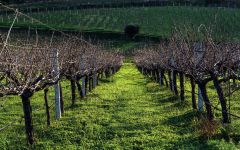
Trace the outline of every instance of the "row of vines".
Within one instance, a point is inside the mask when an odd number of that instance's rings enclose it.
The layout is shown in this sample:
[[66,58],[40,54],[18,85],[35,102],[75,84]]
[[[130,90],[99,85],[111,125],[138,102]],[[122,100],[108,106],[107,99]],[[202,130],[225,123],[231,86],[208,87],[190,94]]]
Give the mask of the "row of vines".
[[[232,94],[238,90],[237,85],[240,78],[239,74],[240,58],[240,44],[234,41],[228,42],[218,42],[213,40],[211,29],[203,26],[200,26],[196,32],[189,28],[176,28],[170,40],[164,43],[146,47],[136,53],[134,59],[135,62],[139,71],[146,75],[151,77],[162,85],[165,85],[171,89],[176,96],[179,96],[180,101],[185,101],[186,97],[186,92],[191,92],[192,105],[193,109],[201,111],[203,106],[200,101],[205,104],[208,120],[213,121],[214,119],[213,109],[217,109],[222,112],[222,123],[230,123],[230,116],[239,117],[236,115],[230,113],[230,107],[228,107],[227,98]],[[208,84],[213,82],[213,86],[217,94],[218,101],[221,107],[215,107],[209,97],[208,90]],[[187,91],[185,87],[189,83],[191,90]],[[198,92],[195,90],[198,85]],[[198,94],[198,103],[196,99]]]
[[105,76],[108,77],[117,72],[122,64],[122,58],[119,54],[107,51],[100,45],[93,45],[80,38],[73,36],[68,36],[53,32],[50,38],[42,37],[36,32],[35,36],[27,36],[23,38],[23,34],[9,34],[5,32],[0,32],[0,97],[4,97],[10,95],[15,95],[21,97],[24,115],[26,133],[29,144],[34,144],[35,140],[33,126],[31,100],[31,98],[37,91],[44,91],[45,95],[45,104],[47,120],[47,124],[50,125],[50,118],[48,100],[47,96],[49,87],[54,85],[55,91],[55,99],[56,119],[59,119],[64,112],[64,103],[62,95],[61,81],[69,81],[71,88],[72,105],[75,105],[76,101],[76,90],[82,99],[86,96],[87,92],[91,92],[98,84],[99,79]]

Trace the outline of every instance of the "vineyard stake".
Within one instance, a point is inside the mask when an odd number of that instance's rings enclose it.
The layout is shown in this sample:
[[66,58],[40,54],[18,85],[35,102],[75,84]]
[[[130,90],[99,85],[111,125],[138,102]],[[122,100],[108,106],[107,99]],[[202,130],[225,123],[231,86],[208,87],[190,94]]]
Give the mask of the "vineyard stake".
[[[55,92],[55,106],[56,112],[55,117],[57,120],[61,118],[61,109],[60,94],[60,85],[58,81],[54,86]],[[58,51],[57,49],[53,49],[53,67],[54,77],[55,75],[58,80],[59,78],[59,71],[58,56]]]
[[[86,85],[85,84],[86,80],[85,82],[84,69],[84,63],[81,63],[80,61],[80,67],[82,71],[83,76],[82,79],[82,97],[85,97],[86,93],[85,87]],[[81,54],[80,60],[83,60],[83,58]]]
[[203,99],[201,91],[199,85],[198,87],[198,112],[203,112]]
[[94,60],[94,64],[93,77],[93,88],[95,88],[97,84],[97,80],[96,82],[97,78],[96,69],[97,71],[96,66],[96,58],[94,58],[93,62]]

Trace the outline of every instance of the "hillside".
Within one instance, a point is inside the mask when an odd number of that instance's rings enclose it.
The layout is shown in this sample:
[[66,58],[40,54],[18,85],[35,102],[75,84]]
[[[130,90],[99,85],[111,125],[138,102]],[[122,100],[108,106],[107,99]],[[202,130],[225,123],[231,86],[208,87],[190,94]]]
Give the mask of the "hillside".
[[[124,28],[128,24],[140,25],[140,34],[165,37],[167,38],[171,36],[172,31],[174,27],[192,27],[197,29],[201,24],[211,28],[215,34],[214,37],[219,40],[226,39],[239,39],[239,31],[240,25],[238,21],[240,18],[240,10],[221,8],[186,7],[178,7],[154,7],[148,8],[144,7],[130,8],[114,8],[84,9],[64,10],[54,11],[46,9],[44,12],[29,12],[27,14],[47,24],[51,27],[61,30],[69,30],[99,32],[113,32],[122,33]],[[45,28],[45,26],[35,21],[20,15],[16,21],[14,27],[23,27],[27,28],[30,27]],[[8,26],[13,22],[14,14],[7,15],[3,13],[0,17],[0,26]]]

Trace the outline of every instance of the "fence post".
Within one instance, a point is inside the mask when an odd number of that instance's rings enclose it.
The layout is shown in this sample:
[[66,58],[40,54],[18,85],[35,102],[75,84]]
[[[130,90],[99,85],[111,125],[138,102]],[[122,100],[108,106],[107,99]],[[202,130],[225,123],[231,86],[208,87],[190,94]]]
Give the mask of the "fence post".
[[172,91],[174,91],[174,87],[175,89],[174,84],[174,80],[173,82],[174,76],[174,72],[175,71],[171,70],[171,80],[172,78],[171,83],[172,81],[171,86]]
[[86,93],[85,88],[86,84],[85,86],[85,79],[86,81],[85,76],[83,76],[82,79],[82,96],[85,97]]
[[[81,54],[80,59],[80,68],[82,72],[83,75],[82,80],[82,97],[85,97],[86,96],[85,85],[86,87],[85,83],[85,79],[86,81],[84,74],[84,64],[83,57]],[[82,63],[81,64],[81,62],[82,62]]]
[[[61,117],[61,110],[60,95],[60,86],[59,81],[54,85],[55,93],[55,117],[56,119],[60,119]],[[59,78],[59,73],[60,75],[59,71],[58,56],[58,51],[57,49],[53,49],[53,58],[52,56],[53,68],[54,75],[58,80]]]
[[93,88],[95,88],[97,84],[97,80],[96,82],[97,78],[96,70],[97,72],[96,65],[96,58],[94,58],[93,62],[94,60],[94,64],[93,77]]
[[[196,68],[198,64],[202,61],[205,51],[204,47],[203,42],[198,42],[194,44],[194,56],[196,60],[195,64],[196,66]],[[198,84],[198,111],[201,112],[203,111],[203,100],[202,93]]]
[[201,91],[199,85],[198,86],[198,112],[202,112],[203,110],[203,99]]

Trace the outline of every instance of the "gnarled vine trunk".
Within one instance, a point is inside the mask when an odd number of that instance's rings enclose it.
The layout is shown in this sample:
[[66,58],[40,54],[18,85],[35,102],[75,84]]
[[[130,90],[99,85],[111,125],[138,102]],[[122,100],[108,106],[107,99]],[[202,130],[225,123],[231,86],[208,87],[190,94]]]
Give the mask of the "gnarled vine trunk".
[[71,94],[72,98],[71,96],[72,100],[72,106],[75,105],[76,101],[76,91],[75,80],[71,79],[70,81],[71,85]]
[[78,91],[80,98],[84,98],[83,95],[82,87],[80,83],[78,82],[80,81],[76,81],[76,83]]
[[173,76],[172,80],[173,84],[172,82],[173,86],[172,84],[173,87],[173,90],[175,95],[178,96],[177,82],[177,72],[175,71],[173,71]]
[[49,90],[48,89],[44,89],[44,96],[45,104],[46,112],[47,120],[47,124],[49,127],[51,123],[50,120],[50,114],[48,100],[48,92]]
[[184,82],[184,75],[181,71],[179,74],[180,80],[180,97],[181,101],[184,101],[185,99],[185,95]]
[[223,123],[229,123],[230,121],[229,119],[227,107],[226,100],[224,97],[222,88],[221,87],[217,77],[214,73],[210,73],[211,76],[213,80],[214,86],[217,92],[220,104],[221,104],[222,110]]
[[86,76],[85,81],[85,97],[88,91],[87,86],[88,86],[89,78],[90,77]]
[[173,86],[172,85],[173,81],[172,83],[172,78],[171,71],[168,71],[169,82],[170,90],[173,91],[173,87],[172,89]]
[[64,104],[63,95],[62,86],[60,82],[59,81],[60,91],[60,104],[61,110],[61,114],[64,114]]
[[164,85],[164,80],[163,82],[164,78],[164,70],[160,69],[159,72],[159,81],[160,85]]
[[30,102],[30,97],[34,94],[29,90],[25,90],[22,94],[21,96],[23,108],[24,114],[25,123],[25,127],[28,143],[32,145],[35,142],[33,129],[32,112],[32,110]]
[[93,88],[93,79],[92,75],[89,75],[89,92],[91,92]]
[[208,97],[206,87],[206,83],[198,82],[199,87],[201,91],[202,96],[206,107],[207,115],[208,118],[211,122],[214,118],[212,110],[210,101]]

